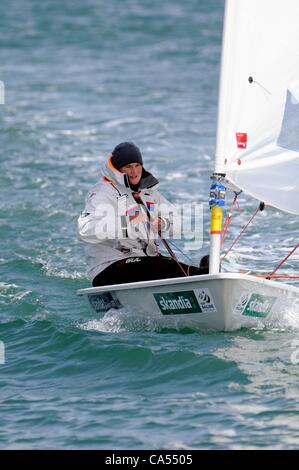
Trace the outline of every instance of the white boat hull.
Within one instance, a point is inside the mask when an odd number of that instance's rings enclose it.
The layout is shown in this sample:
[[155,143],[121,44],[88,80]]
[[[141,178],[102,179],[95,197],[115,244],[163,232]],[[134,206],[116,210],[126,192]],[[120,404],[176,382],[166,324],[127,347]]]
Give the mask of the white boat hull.
[[229,273],[221,273],[214,275],[207,275],[123,284],[109,286],[88,288],[79,290],[76,294],[85,296],[93,309],[99,316],[104,316],[106,312],[112,309],[130,309],[147,315],[158,320],[163,318],[163,324],[172,327],[188,327],[209,330],[227,331],[246,326],[255,325],[273,318],[280,318],[284,313],[294,310],[298,311],[299,303],[299,288],[274,281],[259,278],[250,275]]

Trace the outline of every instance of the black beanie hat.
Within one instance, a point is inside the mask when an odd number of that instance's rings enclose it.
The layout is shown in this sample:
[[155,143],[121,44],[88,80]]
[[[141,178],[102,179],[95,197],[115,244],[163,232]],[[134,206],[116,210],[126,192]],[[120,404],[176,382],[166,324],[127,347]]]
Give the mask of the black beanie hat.
[[124,142],[117,145],[112,152],[112,163],[115,168],[119,170],[121,168],[131,163],[139,163],[143,166],[142,156],[141,152],[137,146],[130,142]]

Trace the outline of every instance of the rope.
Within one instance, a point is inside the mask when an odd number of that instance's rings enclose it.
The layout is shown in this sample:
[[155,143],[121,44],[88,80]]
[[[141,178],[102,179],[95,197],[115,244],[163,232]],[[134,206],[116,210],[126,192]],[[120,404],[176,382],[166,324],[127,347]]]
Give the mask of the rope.
[[281,275],[263,274],[253,274],[254,276],[264,278],[270,279],[272,278],[276,279],[280,278],[291,279],[299,279],[299,275]]
[[[241,192],[241,191],[238,193],[235,192],[235,196],[233,202],[225,220],[223,231],[223,233],[221,241],[221,245],[223,245],[225,240],[228,229],[231,222],[232,215],[233,209],[237,201],[238,196]],[[240,206],[238,202],[238,210],[240,213]]]
[[285,262],[294,252],[299,246],[299,244],[297,244],[291,251],[279,264],[268,276],[273,276],[276,272]]
[[187,278],[188,275],[182,266],[174,253],[171,249],[167,242],[166,241],[162,236],[160,231],[158,231],[158,233],[167,250],[174,261],[176,262],[180,269]]
[[[298,243],[290,252],[278,265],[271,273],[267,274],[251,274],[257,277],[266,278],[268,279],[273,278],[287,278],[291,279],[292,278],[297,279],[299,276],[295,275],[274,275],[278,270],[296,250],[299,247]],[[243,228],[235,239],[230,247],[222,258],[221,263],[232,249],[242,235],[253,220],[259,211],[263,211],[265,206],[264,202],[260,202],[259,206],[256,210],[253,215],[248,222]],[[236,193],[231,207],[225,221],[224,226],[221,244],[223,244],[231,221],[233,209],[237,201],[237,198],[240,193]]]
[[192,265],[194,265],[194,261],[182,250],[172,241],[168,241],[168,244],[170,244],[184,256],[188,259],[189,263],[190,261]]
[[221,259],[221,264],[225,258],[232,249],[233,247],[237,242],[241,236],[242,235],[253,220],[259,211],[263,211],[265,206],[263,202],[261,202],[256,210],[253,215],[247,223],[242,229],[238,235],[235,239],[230,247],[225,254]]
[[[160,230],[158,230],[158,234],[160,238],[164,244],[172,259],[176,262],[183,274],[187,277],[188,275],[182,266],[174,253],[166,241],[162,236]],[[133,192],[133,196],[137,203],[138,203],[142,204],[144,208],[147,215],[148,219],[149,226],[152,226],[152,221],[150,212],[148,208],[144,202],[141,198],[139,192],[135,192],[134,194]]]
[[276,275],[261,273],[254,273],[246,271],[240,271],[240,274],[244,274],[251,275],[256,277],[269,279],[272,278],[276,279],[280,278],[291,279],[299,279],[299,275],[286,275],[288,274],[280,275]]

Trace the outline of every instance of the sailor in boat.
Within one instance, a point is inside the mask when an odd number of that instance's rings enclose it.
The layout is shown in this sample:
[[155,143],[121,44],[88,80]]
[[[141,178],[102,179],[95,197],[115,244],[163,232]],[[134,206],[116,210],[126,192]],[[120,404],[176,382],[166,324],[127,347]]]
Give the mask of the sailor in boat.
[[[157,189],[158,183],[157,179],[143,167],[143,159],[139,148],[131,142],[123,142],[116,146],[108,158],[102,173],[102,181],[96,184],[87,194],[85,208],[78,220],[79,238],[85,242],[88,269],[87,274],[94,286],[108,285],[202,274],[208,273],[208,257],[203,258],[199,267],[186,265],[178,261],[164,238],[171,233],[171,205]],[[162,256],[159,251],[158,240],[162,239],[169,248],[170,257]]]

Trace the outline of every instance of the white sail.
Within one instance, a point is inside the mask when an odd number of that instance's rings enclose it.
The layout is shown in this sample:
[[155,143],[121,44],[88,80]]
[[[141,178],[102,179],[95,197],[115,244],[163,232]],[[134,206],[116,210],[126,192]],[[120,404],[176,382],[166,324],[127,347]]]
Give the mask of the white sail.
[[299,214],[299,0],[226,0],[219,98],[218,123],[215,173],[225,173],[229,181],[252,196],[265,203],[291,213]]

